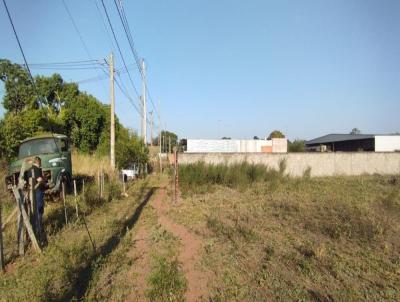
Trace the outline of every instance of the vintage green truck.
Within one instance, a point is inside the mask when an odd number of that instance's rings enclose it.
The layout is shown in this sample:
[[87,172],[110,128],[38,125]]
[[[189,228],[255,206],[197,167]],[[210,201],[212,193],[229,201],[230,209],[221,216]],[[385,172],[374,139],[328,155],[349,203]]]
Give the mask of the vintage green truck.
[[44,134],[23,140],[19,147],[18,158],[9,164],[6,180],[7,187],[10,188],[14,185],[18,185],[22,165],[25,169],[29,169],[35,156],[39,156],[41,159],[43,174],[47,180],[49,185],[48,193],[53,194],[57,194],[61,192],[62,188],[62,184],[64,184],[65,188],[70,188],[72,177],[72,167],[70,141],[67,136],[60,134]]

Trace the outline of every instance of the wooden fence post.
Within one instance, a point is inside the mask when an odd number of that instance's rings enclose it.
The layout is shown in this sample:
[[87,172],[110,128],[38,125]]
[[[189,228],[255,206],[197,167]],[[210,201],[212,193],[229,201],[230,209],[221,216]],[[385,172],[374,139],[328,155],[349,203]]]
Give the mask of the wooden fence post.
[[174,147],[174,184],[175,184],[174,188],[175,202],[179,201],[178,200],[179,181],[179,174],[178,157],[178,152],[176,147]]
[[85,181],[86,180],[82,179],[82,191],[83,197],[85,194]]
[[2,203],[0,200],[0,267],[3,272],[5,268],[4,257],[3,248],[3,244],[2,227]]
[[68,222],[67,212],[66,205],[66,192],[65,183],[63,180],[62,185],[62,194],[64,209],[65,219],[65,223],[67,226]]
[[78,209],[77,197],[77,193],[76,180],[73,180],[74,188],[75,204],[76,210],[76,214],[77,218],[79,218]]
[[[29,218],[25,210],[23,203],[24,201],[22,193],[21,195],[21,190],[17,189],[14,185],[13,190],[14,196],[19,207],[20,212],[19,219],[26,228],[29,236],[31,240],[33,248],[38,252],[40,253],[41,249],[38,243],[32,227],[30,223]],[[22,244],[22,250],[24,253],[24,247]]]

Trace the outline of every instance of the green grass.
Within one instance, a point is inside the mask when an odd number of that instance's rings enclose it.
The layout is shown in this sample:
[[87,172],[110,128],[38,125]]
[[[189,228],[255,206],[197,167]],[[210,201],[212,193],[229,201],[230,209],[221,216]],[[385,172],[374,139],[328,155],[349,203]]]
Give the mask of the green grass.
[[[49,244],[44,250],[43,254],[39,255],[30,250],[24,258],[15,258],[12,269],[0,279],[0,290],[2,294],[0,300],[9,301],[31,300],[38,301],[79,299],[84,297],[89,285],[91,278],[95,276],[95,267],[101,263],[101,259],[108,256],[119,244],[134,214],[136,208],[149,190],[149,184],[145,181],[140,181],[133,186],[128,193],[136,197],[122,199],[116,202],[107,202],[96,207],[92,207],[90,213],[86,218],[87,225],[95,245],[95,251],[93,248],[82,219],[76,222],[72,221],[69,225],[57,228],[48,238]],[[63,212],[58,211],[55,219],[63,220]],[[56,210],[61,206],[55,205]]]
[[227,186],[233,188],[240,188],[242,189],[257,182],[280,179],[284,177],[286,167],[286,163],[284,160],[279,163],[279,170],[277,171],[260,164],[250,164],[246,162],[230,165],[224,164],[212,165],[208,165],[203,162],[198,162],[193,164],[181,165],[179,168],[179,175],[180,187],[184,193],[189,192],[201,192],[203,193],[212,190],[215,184]]
[[171,260],[165,257],[161,256],[154,259],[153,269],[150,275],[148,280],[149,284],[149,288],[147,292],[147,296],[150,301],[185,301],[184,296],[186,289],[186,280],[181,270],[180,264],[176,258]]

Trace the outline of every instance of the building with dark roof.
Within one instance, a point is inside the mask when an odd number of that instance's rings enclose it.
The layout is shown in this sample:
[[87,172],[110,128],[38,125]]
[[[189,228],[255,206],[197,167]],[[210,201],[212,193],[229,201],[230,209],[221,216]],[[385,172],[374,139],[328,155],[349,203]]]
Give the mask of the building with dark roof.
[[329,134],[306,142],[306,147],[308,151],[318,151],[322,152],[329,151],[334,152],[338,151],[351,152],[361,151],[380,152],[393,152],[400,151],[400,135],[385,135],[363,134]]

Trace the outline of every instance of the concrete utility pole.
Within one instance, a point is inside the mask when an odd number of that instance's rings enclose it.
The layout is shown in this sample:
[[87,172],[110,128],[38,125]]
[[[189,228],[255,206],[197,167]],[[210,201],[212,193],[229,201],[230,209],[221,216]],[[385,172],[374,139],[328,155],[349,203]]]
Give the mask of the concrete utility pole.
[[150,145],[153,146],[153,126],[154,122],[153,117],[153,111],[151,111],[149,112],[150,116],[150,140],[151,138],[150,143]]
[[147,117],[146,98],[146,69],[144,60],[142,58],[142,111],[143,109],[142,116],[142,135],[145,145],[147,142],[147,133],[146,129],[147,121]]
[[114,84],[114,67],[113,54],[111,51],[110,56],[110,60],[109,64],[110,68],[110,101],[111,107],[110,105],[111,112],[110,139],[110,160],[111,168],[114,172],[115,168],[115,105]]

